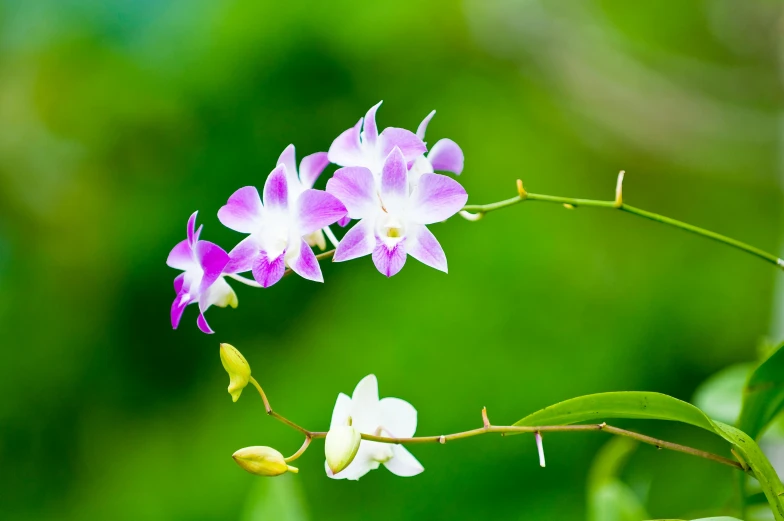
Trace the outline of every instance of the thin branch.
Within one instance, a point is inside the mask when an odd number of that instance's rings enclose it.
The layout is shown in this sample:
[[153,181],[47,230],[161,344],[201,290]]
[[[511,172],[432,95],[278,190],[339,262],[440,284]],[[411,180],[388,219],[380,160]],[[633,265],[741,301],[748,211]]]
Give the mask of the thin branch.
[[[379,436],[368,434],[360,434],[363,440],[394,444],[415,444],[436,443],[443,444],[447,442],[492,433],[504,435],[509,434],[556,432],[603,431],[612,434],[631,438],[656,447],[692,455],[738,469],[751,474],[750,470],[741,463],[709,452],[655,438],[605,424],[532,426],[496,426],[490,424],[485,407],[482,412],[483,427],[446,435],[413,437],[404,438]],[[313,439],[326,438],[327,432],[310,431],[277,413],[273,410],[265,393],[257,380],[251,376],[250,381],[256,388],[261,396],[267,414],[305,435],[306,439],[302,447],[286,461],[292,461],[302,455],[308,447]]]
[[518,196],[498,202],[482,205],[465,205],[459,214],[470,221],[478,220],[487,213],[521,203],[528,200],[560,204],[570,209],[581,206],[611,209],[615,209],[678,228],[716,241],[746,252],[784,269],[784,261],[777,256],[755,247],[723,235],[680,221],[631,206],[623,203],[622,186],[624,171],[619,174],[616,190],[615,201],[606,201],[545,195],[527,192],[522,188],[522,184],[518,179]]

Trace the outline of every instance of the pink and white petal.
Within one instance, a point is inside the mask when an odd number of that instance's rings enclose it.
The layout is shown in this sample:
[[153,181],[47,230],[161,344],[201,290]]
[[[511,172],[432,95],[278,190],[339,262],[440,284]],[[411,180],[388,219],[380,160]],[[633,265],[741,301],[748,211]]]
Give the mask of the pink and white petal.
[[376,149],[378,160],[382,160],[396,147],[400,148],[405,158],[406,162],[412,161],[427,151],[427,148],[423,141],[413,133],[404,129],[392,127],[388,127],[380,134]]
[[369,169],[362,167],[345,167],[337,170],[331,179],[327,182],[326,191],[336,197],[345,205],[349,217],[356,219],[361,219],[373,214],[378,211],[378,201],[374,176]]
[[429,224],[444,221],[459,211],[466,203],[468,196],[464,188],[455,180],[444,175],[427,173],[421,176],[418,184],[411,195],[411,212],[410,217],[416,222],[422,224]]
[[370,145],[371,147],[375,145],[378,138],[378,130],[375,118],[376,113],[378,109],[383,102],[382,100],[368,110],[365,116],[364,121],[362,140],[364,143]]
[[223,225],[233,230],[243,233],[251,233],[259,227],[262,214],[262,203],[257,189],[252,186],[246,186],[234,192],[228,199],[227,204],[220,208],[218,212],[218,218]]
[[287,208],[288,204],[288,193],[287,170],[284,164],[279,164],[269,175],[265,183],[264,190],[263,203],[266,208],[271,209],[283,210]]
[[304,188],[312,188],[318,178],[329,163],[328,154],[325,152],[317,152],[303,158],[300,164],[299,173],[300,180]]
[[289,267],[297,274],[306,279],[318,282],[324,282],[323,277],[318,260],[313,252],[306,242],[302,239],[299,253],[294,259],[289,262]]
[[361,117],[355,126],[345,131],[336,138],[331,145],[328,152],[328,158],[330,162],[342,166],[362,166],[364,157],[360,141],[360,132],[363,121]]
[[187,225],[187,234],[188,240],[191,245],[198,239],[195,236],[195,224],[198,212],[199,211],[195,211],[189,218]]
[[419,462],[408,450],[401,445],[393,445],[393,457],[384,464],[387,469],[394,474],[401,477],[411,477],[419,474],[424,471],[424,467]]
[[448,268],[446,256],[439,242],[425,225],[411,225],[407,231],[406,246],[406,250],[407,254],[426,265],[448,274]]
[[262,251],[255,259],[252,267],[252,271],[254,278],[262,287],[266,288],[276,283],[282,278],[285,271],[285,263],[284,259],[285,251],[274,259],[269,259],[266,253]]
[[380,426],[381,418],[381,411],[379,405],[378,384],[375,375],[371,374],[362,379],[355,388],[351,400],[351,412],[352,424],[356,429],[362,433],[372,434]]
[[347,395],[343,393],[339,393],[338,397],[334,406],[330,425],[330,429],[339,426],[346,426],[351,413],[351,398]]
[[427,156],[434,170],[439,171],[446,171],[455,173],[457,175],[461,174],[464,166],[464,155],[460,147],[453,140],[444,138],[438,141],[431,149]]
[[403,240],[399,242],[390,249],[382,240],[378,240],[372,254],[373,261],[377,269],[385,276],[390,277],[398,273],[404,265],[406,260],[406,252]]
[[346,216],[338,220],[337,223],[340,227],[345,227],[351,222],[351,218],[347,215]]
[[199,302],[199,306],[200,312],[204,313],[210,307],[214,305],[220,307],[225,307],[229,306],[237,308],[237,297],[235,292],[222,276],[208,289],[208,290],[200,295]]
[[297,170],[295,148],[293,144],[289,144],[284,150],[278,159],[277,165],[284,164],[287,171],[287,179],[289,183],[297,181]]
[[202,332],[206,334],[213,334],[214,332],[210,327],[206,320],[204,314],[200,312],[197,321],[197,325]]
[[369,219],[363,219],[348,231],[337,246],[334,258],[335,262],[340,262],[355,259],[372,253],[376,244],[376,240],[373,228],[373,222]]
[[195,231],[193,235],[193,238],[192,245],[196,243],[199,239],[202,231],[203,229],[203,225],[200,225]]
[[178,293],[172,305],[170,314],[171,322],[173,329],[177,329],[179,325],[182,315],[185,309],[191,302],[190,298],[188,298],[187,294],[182,293]]
[[206,292],[211,285],[220,277],[230,258],[228,254],[219,246],[209,241],[198,241],[194,247],[194,252],[196,259],[204,272],[201,281],[199,292],[201,293]]
[[182,291],[184,282],[185,274],[186,273],[181,273],[181,274],[174,278],[174,289],[176,294],[178,294]]
[[417,128],[416,135],[418,138],[424,141],[427,128],[430,121],[436,113],[435,109],[427,115]]
[[325,467],[328,477],[335,479],[339,479],[358,480],[369,472],[378,468],[381,464],[373,458],[374,452],[373,442],[362,441],[353,461],[344,470],[334,475],[325,460]]
[[334,223],[341,218],[347,215],[347,210],[343,203],[334,195],[324,191],[312,189],[306,189],[299,197],[297,201],[296,216],[299,231],[303,236],[314,232]]
[[381,185],[380,194],[385,208],[393,213],[397,213],[405,208],[405,204],[408,197],[408,172],[406,163],[402,151],[396,146],[385,159],[381,175]]
[[389,397],[385,397],[379,401],[381,412],[381,425],[385,431],[393,437],[413,437],[415,433],[417,425],[417,410],[408,402],[399,398]]
[[229,254],[229,261],[224,269],[224,273],[239,273],[251,271],[255,259],[259,254],[261,247],[253,236],[249,236],[234,247]]
[[191,245],[188,239],[185,239],[177,244],[171,251],[168,256],[166,263],[169,267],[181,270],[187,270],[197,265],[192,252]]

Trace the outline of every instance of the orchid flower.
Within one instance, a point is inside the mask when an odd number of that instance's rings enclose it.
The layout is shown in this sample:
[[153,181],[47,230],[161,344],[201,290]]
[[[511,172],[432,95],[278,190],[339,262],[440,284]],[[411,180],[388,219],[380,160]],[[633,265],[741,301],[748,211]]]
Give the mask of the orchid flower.
[[174,279],[174,287],[176,296],[171,309],[171,321],[173,329],[177,329],[184,310],[189,304],[198,302],[200,312],[197,321],[198,327],[205,333],[209,334],[213,333],[204,316],[205,311],[212,305],[223,307],[229,306],[236,308],[238,303],[236,294],[223,277],[224,269],[229,261],[229,255],[221,248],[213,243],[199,239],[202,228],[195,229],[197,211],[189,217],[187,228],[187,238],[176,245],[168,255],[167,266],[185,271]]
[[328,152],[329,161],[342,167],[366,167],[375,175],[380,175],[385,160],[394,147],[399,148],[408,164],[427,151],[426,147],[421,138],[409,131],[401,128],[389,127],[385,129],[379,134],[375,119],[375,115],[382,102],[380,102],[368,110],[365,117],[360,119],[355,126],[345,131],[333,141]]
[[[254,279],[263,287],[269,287],[281,279],[287,267],[305,279],[324,282],[318,260],[305,239],[324,227],[335,222],[346,214],[346,207],[332,195],[322,191],[309,188],[317,175],[315,164],[307,163],[302,169],[302,176],[297,184],[294,180],[297,175],[293,167],[293,146],[290,155],[285,151],[281,157],[283,161],[269,174],[264,187],[264,200],[263,205],[257,189],[251,186],[241,188],[235,192],[218,212],[219,221],[229,228],[250,235],[236,246],[229,254],[230,260],[226,268],[226,273],[236,273],[252,271]],[[294,172],[289,173],[289,164]]]
[[[326,152],[319,152],[303,157],[298,170],[296,164],[295,146],[291,143],[282,153],[277,161],[278,165],[282,164],[286,165],[289,204],[294,205],[301,194],[307,189],[311,189],[320,175],[329,163]],[[309,246],[318,246],[321,251],[326,250],[326,241],[322,230],[318,230],[304,237]]]
[[[377,378],[371,374],[362,379],[355,388],[352,398],[340,392],[333,410],[330,429],[350,424],[361,433],[391,437],[412,437],[416,431],[417,421],[417,411],[412,405],[401,399],[388,397],[379,399]],[[383,464],[387,469],[398,476],[407,477],[417,475],[424,471],[423,467],[411,453],[401,445],[362,440],[353,461],[343,470],[334,475],[325,461],[325,468],[328,476],[335,479],[343,479],[356,480]]]
[[442,247],[426,225],[445,220],[459,211],[467,201],[467,193],[459,183],[444,175],[430,173],[422,174],[417,187],[410,193],[405,154],[395,146],[384,161],[379,183],[369,168],[361,167],[346,167],[339,169],[327,184],[327,191],[341,200],[348,210],[348,217],[361,220],[348,231],[337,247],[334,261],[344,261],[371,254],[377,269],[388,278],[402,270],[407,254],[433,268],[447,272],[447,261]]
[[[460,147],[451,139],[443,138],[438,141],[430,148],[428,153],[417,157],[409,172],[409,181],[413,189],[417,184],[422,174],[427,173],[432,173],[437,170],[451,172],[456,175],[460,175],[463,169],[464,161],[464,156]],[[424,142],[427,128],[430,121],[437,111],[433,110],[425,118],[420,124],[415,135]]]

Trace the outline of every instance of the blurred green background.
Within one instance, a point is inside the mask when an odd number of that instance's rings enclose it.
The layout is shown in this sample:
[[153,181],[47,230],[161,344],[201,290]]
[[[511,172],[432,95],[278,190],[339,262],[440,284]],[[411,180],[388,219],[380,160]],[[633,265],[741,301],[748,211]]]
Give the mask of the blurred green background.
[[[174,271],[164,265],[169,249],[183,237],[187,216],[198,208],[205,237],[230,249],[242,236],[220,226],[215,213],[237,187],[262,184],[284,146],[294,143],[300,156],[322,150],[380,99],[379,125],[414,128],[431,109],[438,109],[427,139],[453,138],[467,154],[462,181],[475,204],[513,197],[517,177],[533,192],[610,199],[618,170],[626,169],[625,201],[777,252],[782,234],[782,9],[779,1],[683,0],[504,0],[360,2],[265,2],[254,0],[0,0],[0,372],[0,518],[18,520],[374,520],[584,519],[587,478],[592,458],[608,438],[602,434],[552,434],[545,439],[548,467],[539,469],[533,437],[482,438],[412,449],[427,471],[407,480],[381,469],[354,483],[326,479],[320,441],[299,460],[300,474],[266,481],[241,471],[229,455],[247,445],[271,445],[288,454],[302,443],[297,434],[267,417],[253,392],[232,405],[217,345],[229,341],[245,354],[276,409],[313,430],[327,428],[335,398],[371,371],[379,377],[381,396],[399,396],[418,407],[420,434],[438,434],[480,426],[482,405],[494,423],[507,424],[551,403],[586,393],[617,390],[655,390],[688,400],[705,377],[730,364],[754,359],[761,338],[784,338],[784,277],[758,259],[674,229],[614,212],[528,203],[489,215],[475,224],[458,218],[432,227],[449,257],[449,276],[410,260],[401,274],[387,281],[368,260],[324,265],[326,286],[292,277],[265,291],[238,285],[239,309],[209,311],[214,337],[199,333],[191,307],[177,332],[168,324]],[[693,517],[716,511],[733,499],[732,472],[702,460],[641,447],[623,471],[653,517]],[[621,423],[637,430],[726,454],[724,444],[695,429],[660,423]]]

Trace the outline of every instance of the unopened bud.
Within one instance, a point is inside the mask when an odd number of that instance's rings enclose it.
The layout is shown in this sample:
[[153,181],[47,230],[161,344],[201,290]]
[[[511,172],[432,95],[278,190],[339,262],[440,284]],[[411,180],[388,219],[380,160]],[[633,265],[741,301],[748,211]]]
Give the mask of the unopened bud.
[[246,360],[238,350],[229,344],[223,343],[220,346],[220,356],[222,364],[224,368],[230,376],[230,383],[228,387],[228,391],[231,395],[234,402],[238,400],[244,387],[248,385],[251,375],[251,370]]
[[289,472],[297,473],[298,469],[287,464],[282,454],[273,448],[264,446],[253,446],[241,449],[235,452],[232,456],[239,466],[250,473],[257,475],[270,477],[279,475]]
[[336,474],[345,469],[354,459],[358,451],[361,440],[361,435],[355,428],[350,425],[333,427],[327,434],[325,441],[325,453],[327,464],[334,474]]

